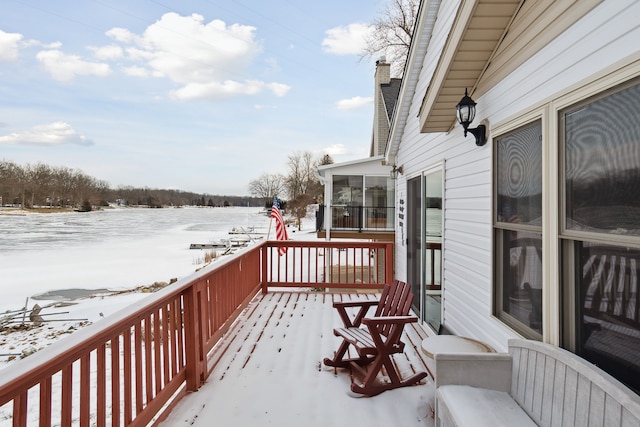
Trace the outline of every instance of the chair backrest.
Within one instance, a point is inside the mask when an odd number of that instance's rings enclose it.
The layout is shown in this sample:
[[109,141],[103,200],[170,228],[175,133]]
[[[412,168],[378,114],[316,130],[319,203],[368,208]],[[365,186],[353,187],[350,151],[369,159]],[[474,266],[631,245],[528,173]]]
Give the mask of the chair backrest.
[[615,426],[640,425],[640,398],[631,390],[599,368],[576,355],[558,347],[532,340],[510,339],[509,344],[509,352],[513,359],[511,395],[538,425],[554,425],[558,424],[576,426]]
[[[393,284],[386,284],[376,310],[375,317],[400,316],[405,316],[409,315],[414,296],[411,290],[411,286],[405,282],[394,280]],[[385,325],[381,333],[386,336],[388,335],[391,329],[392,325]]]

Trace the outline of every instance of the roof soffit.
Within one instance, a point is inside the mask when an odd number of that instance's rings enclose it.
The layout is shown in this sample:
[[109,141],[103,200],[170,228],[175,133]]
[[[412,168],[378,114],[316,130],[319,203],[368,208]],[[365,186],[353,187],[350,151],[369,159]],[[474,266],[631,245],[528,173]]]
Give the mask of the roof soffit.
[[448,132],[455,123],[455,107],[464,94],[465,89],[469,88],[471,95],[492,56],[503,39],[515,15],[525,0],[463,0],[459,8],[431,82],[423,100],[420,113],[420,127],[422,132]]
[[488,90],[604,0],[462,0],[458,12],[430,84],[422,103],[420,113],[420,132],[449,132],[455,123],[455,107],[467,89],[477,98]]

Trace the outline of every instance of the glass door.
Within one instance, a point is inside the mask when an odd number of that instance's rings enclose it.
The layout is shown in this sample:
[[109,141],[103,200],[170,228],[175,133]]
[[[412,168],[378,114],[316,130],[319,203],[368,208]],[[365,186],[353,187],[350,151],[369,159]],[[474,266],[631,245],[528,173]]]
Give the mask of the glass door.
[[407,277],[415,295],[414,309],[422,320],[437,332],[441,322],[441,299],[442,295],[441,284],[442,252],[443,175],[441,167],[427,172],[418,177],[408,180],[407,185],[407,204],[408,208],[407,227]]
[[420,318],[424,320],[422,314],[421,299],[417,297],[421,295],[422,285],[422,260],[421,251],[423,235],[422,224],[422,184],[421,186],[422,176],[408,180],[407,187],[407,278],[412,287],[412,291],[415,296],[414,301],[414,309]]
[[441,323],[441,300],[442,296],[441,283],[442,253],[443,174],[441,169],[424,175],[424,187],[425,191],[424,200],[425,231],[423,247],[424,270],[423,268],[424,286],[423,299],[424,321],[436,331],[438,331]]

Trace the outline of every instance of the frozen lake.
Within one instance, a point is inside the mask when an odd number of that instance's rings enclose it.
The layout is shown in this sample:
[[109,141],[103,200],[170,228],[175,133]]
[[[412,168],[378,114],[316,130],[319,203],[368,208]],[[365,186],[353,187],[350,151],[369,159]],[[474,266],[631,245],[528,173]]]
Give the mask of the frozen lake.
[[205,243],[231,237],[228,233],[232,227],[268,227],[270,219],[261,212],[261,208],[234,207],[226,208],[206,208],[186,207],[157,209],[133,208],[121,208],[83,213],[28,214],[24,216],[0,215],[0,313],[23,306],[27,297],[53,290],[73,288],[121,290],[187,276],[198,268],[198,261],[203,258],[204,251],[188,249],[191,243]]

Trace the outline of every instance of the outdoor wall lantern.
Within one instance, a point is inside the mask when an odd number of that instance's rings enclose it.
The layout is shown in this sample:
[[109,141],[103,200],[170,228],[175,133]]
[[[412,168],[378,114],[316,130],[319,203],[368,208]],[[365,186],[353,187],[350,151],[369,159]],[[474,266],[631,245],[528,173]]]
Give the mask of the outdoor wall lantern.
[[474,119],[476,111],[476,103],[468,95],[467,89],[465,89],[465,95],[457,105],[457,119],[464,129],[464,136],[466,137],[468,132],[472,133],[475,137],[477,146],[482,146],[486,144],[486,128],[484,125],[480,125],[475,128],[467,128]]
[[393,180],[397,179],[398,175],[403,173],[403,168],[402,166],[398,166],[394,164],[393,166],[392,164],[392,170],[390,171],[390,175]]

